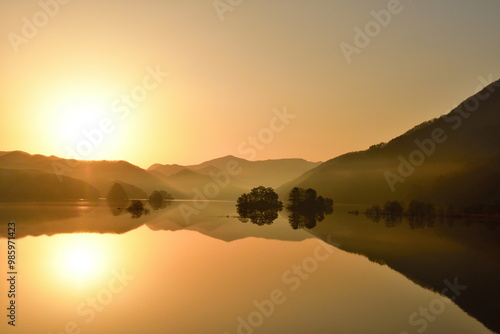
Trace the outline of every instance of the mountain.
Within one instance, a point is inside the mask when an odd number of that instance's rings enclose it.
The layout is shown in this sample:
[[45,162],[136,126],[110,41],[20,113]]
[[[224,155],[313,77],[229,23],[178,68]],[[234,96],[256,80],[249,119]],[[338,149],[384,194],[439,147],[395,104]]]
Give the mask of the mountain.
[[89,200],[96,200],[99,196],[99,192],[96,188],[85,182],[67,176],[63,176],[60,182],[56,175],[37,170],[19,170],[5,169],[1,168],[0,171],[0,201],[4,202],[13,201],[53,201],[76,200],[84,199]]
[[[249,161],[231,156],[215,159],[196,165],[183,166],[179,165],[166,165],[156,164],[145,170],[126,161],[80,161],[60,158],[55,156],[34,155],[20,151],[0,152],[0,168],[21,171],[36,171],[50,175],[61,181],[69,179],[81,181],[97,189],[100,197],[105,197],[115,182],[123,187],[129,198],[146,198],[153,190],[165,190],[178,199],[191,199],[200,193],[210,199],[235,200],[240,194],[260,185],[270,186],[275,188],[287,181],[295,178],[319,164],[306,161],[302,159],[286,159],[259,161]],[[0,182],[0,190],[9,185]],[[56,189],[62,185],[55,184]]]
[[320,163],[310,162],[303,159],[274,159],[258,161],[249,161],[231,156],[227,156],[222,158],[211,160],[194,167],[190,167],[200,172],[209,172],[211,167],[215,167],[221,170],[225,169],[229,161],[236,161],[241,168],[241,172],[233,177],[234,181],[244,187],[249,189],[261,185],[277,188],[284,183],[321,164]]
[[[84,161],[72,170],[68,175],[85,181],[93,185],[100,190],[101,194],[106,194],[115,182],[121,182],[124,187],[131,197],[135,197],[144,198],[144,191],[149,194],[154,190],[164,189],[162,180],[155,177],[139,167],[124,161]],[[133,191],[130,187],[135,187]]]
[[52,163],[61,160],[61,159],[54,156],[45,156],[37,154],[32,155],[28,153],[21,151],[11,151],[9,152],[0,152],[0,168],[25,170],[23,169],[36,169],[51,173],[53,173]]
[[169,176],[181,171],[187,167],[176,164],[164,164],[166,165],[158,164],[154,164],[148,168],[148,171],[152,172],[153,171],[158,172],[165,176]]
[[460,205],[477,203],[490,204],[500,201],[500,104],[500,81],[496,81],[462,103],[446,115],[423,123],[387,143],[378,144],[365,151],[349,153],[330,160],[309,171],[278,189],[278,193],[285,198],[292,187],[312,187],[324,196],[331,197],[337,202],[373,204],[391,200],[409,201],[413,199],[426,201],[441,205],[454,204]]
[[[179,166],[181,165],[165,165],[155,164],[148,168],[149,172],[158,177],[161,176],[166,183],[176,189],[181,189],[187,191],[197,188],[202,191],[207,184],[210,183],[227,184],[219,187],[219,192],[218,199],[229,199],[233,200],[242,193],[260,185],[276,188],[286,182],[319,165],[320,163],[311,162],[301,159],[281,159],[258,161],[250,161],[229,155],[227,156],[207,161],[197,165]],[[223,175],[229,176],[228,183]],[[195,195],[191,192],[191,198]]]
[[[52,175],[60,184],[67,177],[85,182],[98,190],[101,197],[105,196],[115,182],[122,184],[130,198],[147,198],[146,194],[150,193],[154,190],[168,189],[162,180],[149,173],[143,169],[128,162],[124,161],[80,161],[69,159],[65,159],[53,156],[33,155],[25,152],[17,151],[10,152],[0,152],[0,168],[23,171],[29,170],[43,172]],[[0,182],[0,189],[5,188],[6,184]],[[60,187],[56,183],[55,187]]]
[[[217,178],[214,174],[210,175],[209,172],[205,173],[200,173],[187,168],[175,174],[168,177],[166,182],[173,187],[177,189],[184,189],[191,200],[195,196],[201,193],[208,199],[231,200],[235,200],[242,193],[246,191],[246,189],[233,179],[221,177]],[[212,166],[211,172],[215,173],[219,173],[222,171]],[[203,172],[203,169],[198,171]]]

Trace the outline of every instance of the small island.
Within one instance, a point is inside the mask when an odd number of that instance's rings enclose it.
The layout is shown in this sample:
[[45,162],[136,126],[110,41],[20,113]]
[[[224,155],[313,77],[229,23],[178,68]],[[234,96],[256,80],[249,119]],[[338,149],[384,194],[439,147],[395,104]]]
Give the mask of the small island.
[[[306,189],[296,187],[291,190],[286,208],[289,213],[289,223],[293,229],[306,228],[311,228],[315,227],[317,222],[324,220],[325,215],[333,213],[333,200],[319,196],[315,190],[310,188]],[[272,224],[278,217],[278,212],[282,211],[283,207],[283,203],[279,200],[278,194],[270,187],[260,186],[252,189],[249,193],[242,194],[238,199],[236,205],[240,221],[245,223],[249,221],[260,226]]]

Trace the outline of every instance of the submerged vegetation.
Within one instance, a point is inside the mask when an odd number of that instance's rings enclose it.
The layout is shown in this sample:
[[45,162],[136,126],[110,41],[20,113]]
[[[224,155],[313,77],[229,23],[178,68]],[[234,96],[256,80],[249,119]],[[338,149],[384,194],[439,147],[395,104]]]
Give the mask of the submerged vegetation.
[[500,201],[494,205],[481,205],[455,206],[449,205],[436,208],[434,204],[416,200],[412,200],[406,208],[403,202],[395,201],[387,201],[383,206],[377,205],[373,205],[364,212],[366,216],[376,222],[383,220],[388,227],[392,227],[401,222],[405,218],[409,221],[410,227],[417,228],[426,226],[430,227],[434,225],[436,219],[447,220],[458,218],[475,219],[479,219],[484,218],[493,219],[497,218],[500,213]]
[[134,199],[130,200],[128,195],[122,184],[118,183],[114,183],[110,190],[106,199],[109,208],[113,216],[118,216],[123,213],[127,212],[130,213],[132,218],[137,218],[150,213],[150,209],[146,207],[148,203],[153,210],[163,209],[171,205],[172,195],[165,190],[153,191],[148,198],[147,204],[145,204],[141,199]]

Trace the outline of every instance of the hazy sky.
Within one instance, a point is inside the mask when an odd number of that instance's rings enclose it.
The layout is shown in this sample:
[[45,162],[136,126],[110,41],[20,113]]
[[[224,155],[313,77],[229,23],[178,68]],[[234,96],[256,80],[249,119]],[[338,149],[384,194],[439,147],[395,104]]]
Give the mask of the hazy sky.
[[66,157],[72,149],[84,159],[127,160],[144,168],[156,162],[190,164],[230,154],[253,160],[273,158],[300,157],[315,161],[326,160],[350,151],[364,149],[373,144],[389,140],[421,122],[442,115],[475,91],[482,82],[500,78],[500,0],[403,0],[399,1],[253,0],[164,0],[58,0],[0,0],[0,70],[1,150],[17,150]]

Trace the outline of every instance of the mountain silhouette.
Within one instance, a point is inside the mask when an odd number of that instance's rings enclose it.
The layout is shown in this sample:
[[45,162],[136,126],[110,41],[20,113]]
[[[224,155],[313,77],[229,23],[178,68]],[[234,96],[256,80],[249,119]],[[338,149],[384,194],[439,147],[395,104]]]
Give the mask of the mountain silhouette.
[[312,188],[337,202],[373,204],[389,200],[409,201],[413,199],[444,205],[453,204],[461,205],[474,203],[491,204],[500,201],[500,168],[500,81],[496,81],[462,103],[446,115],[423,123],[385,144],[374,145],[368,150],[345,154],[330,160],[308,171],[296,179],[281,186],[277,191],[281,196],[285,196],[293,187]]
[[69,177],[63,176],[61,182],[57,179],[56,175],[37,170],[18,170],[6,169],[0,168],[0,183],[1,187],[0,196],[0,201],[4,202],[15,201],[54,201],[77,200],[85,199],[86,200],[97,200],[99,196],[99,191],[94,187],[83,181]]
[[[161,178],[169,185],[178,190],[190,191],[194,188],[202,190],[207,183],[212,183],[216,182],[213,178],[218,176],[222,179],[221,173],[226,173],[228,169],[228,164],[233,164],[239,172],[234,175],[230,175],[230,181],[226,186],[220,187],[218,199],[222,199],[235,200],[241,193],[249,190],[261,184],[275,188],[290,180],[294,179],[303,173],[321,164],[312,162],[301,159],[280,159],[257,161],[250,161],[229,155],[227,156],[207,161],[197,165],[189,165],[185,166],[175,165],[165,165],[155,164],[148,168],[148,171],[154,175]],[[191,192],[191,199],[193,195]]]
[[[61,178],[68,177],[86,182],[97,189],[103,198],[114,183],[121,182],[131,197],[136,197],[145,198],[145,192],[149,193],[155,189],[162,188],[163,184],[162,180],[157,178],[141,168],[125,161],[81,161],[59,158],[54,156],[32,155],[25,152],[17,151],[0,153],[0,168],[23,170],[36,170],[54,175],[62,182]],[[0,184],[0,190],[4,185]]]
[[[192,199],[199,192],[204,193],[207,185],[213,190],[213,185],[217,185],[217,196],[207,198],[214,199],[234,200],[242,193],[264,182],[270,186],[276,187],[298,176],[319,164],[306,161],[302,159],[284,159],[260,161],[249,161],[231,156],[215,159],[196,165],[185,166],[156,164],[145,170],[126,161],[80,161],[52,156],[34,155],[20,151],[0,152],[0,168],[12,170],[25,171],[29,170],[53,176],[58,182],[50,185],[62,194],[65,180],[78,180],[98,191],[98,197],[105,197],[110,188],[116,183],[122,185],[129,198],[145,198],[154,190],[166,190],[177,199]],[[232,174],[228,179],[228,164],[232,164],[240,172],[236,175]],[[0,190],[11,186],[5,178],[0,184]],[[22,194],[18,194],[10,200],[22,200]],[[65,199],[74,199],[74,194]],[[9,200],[5,193],[4,200]],[[56,196],[59,200],[65,197]]]

